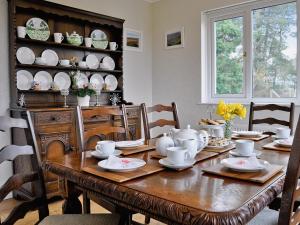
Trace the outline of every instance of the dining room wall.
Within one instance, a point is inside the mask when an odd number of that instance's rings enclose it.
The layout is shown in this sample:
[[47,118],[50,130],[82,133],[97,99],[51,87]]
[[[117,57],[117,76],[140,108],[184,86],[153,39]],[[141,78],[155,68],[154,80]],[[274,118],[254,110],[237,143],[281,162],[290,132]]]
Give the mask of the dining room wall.
[[[201,84],[201,12],[205,11],[242,3],[248,0],[211,0],[207,1],[187,0],[161,0],[153,4],[153,72],[152,81],[153,94],[152,98],[153,104],[161,103],[168,104],[173,101],[177,102],[181,123],[183,126],[190,124],[195,127],[200,118],[208,118],[207,109],[212,106],[208,104],[200,104]],[[166,31],[175,29],[184,27],[184,31],[185,47],[181,48],[166,50],[164,46],[164,36]],[[236,120],[235,125],[247,128],[248,118],[242,121]],[[298,119],[299,111],[299,107],[296,108],[295,123]],[[277,115],[280,117],[283,115]]]
[[[138,30],[143,32],[143,52],[127,51],[124,52],[124,98],[129,101],[139,104],[143,102],[150,104],[152,103],[152,5],[148,2],[140,0],[92,0],[84,1],[62,0],[50,0],[53,2],[106,15],[115,17],[125,19],[124,27]],[[9,83],[8,60],[8,31],[7,0],[0,0],[0,71],[0,115],[4,114],[9,106]],[[10,174],[11,176],[12,171],[10,162],[0,166],[0,187]],[[0,133],[0,147],[10,143],[9,134],[4,134]]]

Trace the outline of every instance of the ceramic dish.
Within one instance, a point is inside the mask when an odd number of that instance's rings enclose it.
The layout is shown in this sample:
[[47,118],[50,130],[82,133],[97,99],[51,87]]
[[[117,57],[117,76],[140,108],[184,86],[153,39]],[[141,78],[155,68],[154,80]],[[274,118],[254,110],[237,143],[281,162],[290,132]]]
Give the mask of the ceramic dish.
[[18,71],[17,72],[17,77],[16,75],[17,81],[17,88],[20,90],[28,90],[32,88],[33,80],[33,76],[29,71],[25,70],[20,70]]
[[51,66],[56,66],[58,64],[59,60],[59,58],[56,52],[52,50],[48,49],[43,51],[41,56],[45,59],[46,63],[46,65]]
[[291,148],[293,143],[293,139],[291,138],[287,139],[279,139],[274,141],[275,144],[276,142],[276,145],[288,148]]
[[71,85],[71,81],[70,77],[67,73],[63,72],[60,72],[56,74],[54,78],[54,82],[56,86],[57,86],[59,90],[68,89],[69,89]]
[[99,167],[103,169],[115,172],[126,172],[135,170],[142,167],[146,165],[146,163],[144,160],[136,158],[122,158],[116,159],[119,161],[115,163],[109,163],[110,157],[108,159],[101,161],[98,164]]
[[102,75],[97,73],[96,73],[92,75],[90,79],[90,83],[97,89],[101,89],[99,90],[103,89],[104,84],[104,80]]
[[89,54],[86,58],[86,63],[88,68],[91,69],[97,69],[99,66],[99,62],[98,58],[94,55],[93,54]]
[[81,73],[79,75],[75,75],[74,77],[76,84],[78,88],[83,88],[83,87],[88,85],[89,81],[88,82],[88,78],[85,74]]
[[243,158],[245,157],[236,157],[232,158],[228,158],[221,160],[221,164],[225,167],[232,170],[240,172],[257,172],[265,169],[269,164],[268,162],[263,160],[259,160],[255,157]]
[[106,33],[104,31],[97,29],[98,30],[94,30],[91,34],[92,41],[92,45],[96,48],[105,49],[107,48],[109,41],[108,43],[108,39]]
[[36,40],[47,41],[50,35],[50,32],[48,24],[43,19],[39,18],[30,18],[26,23],[26,34],[32,39]]
[[33,64],[35,61],[35,55],[34,53],[30,48],[26,47],[22,47],[18,48],[18,49],[16,53],[17,59],[21,64]]
[[[100,159],[105,159],[109,157],[108,155],[105,155],[99,151],[92,151],[91,154],[93,157]],[[122,151],[118,150],[115,150],[113,154],[114,156],[118,156],[122,154]]]
[[106,57],[102,58],[101,63],[102,67],[105,67],[102,69],[113,70],[115,69],[115,63],[113,59],[109,56],[104,56]]
[[226,147],[230,145],[231,143],[232,145],[232,142],[226,139],[222,138],[210,138],[208,145],[207,144],[206,148],[212,148],[216,149],[220,148],[221,149]]
[[283,138],[277,136],[277,135],[273,135],[271,136],[273,140],[280,140],[278,139],[284,140],[289,138]]
[[118,82],[115,76],[113,75],[107,75],[105,78],[105,82],[106,88],[108,91],[112,91],[116,90],[118,86]]
[[46,71],[40,71],[36,73],[34,77],[34,82],[36,82],[39,86],[39,90],[49,90],[51,87],[53,80],[51,75]]
[[191,167],[195,164],[196,161],[194,159],[192,160],[185,161],[184,164],[179,164],[181,165],[175,164],[171,162],[166,158],[164,158],[159,160],[159,164],[160,164],[168,168],[177,170],[184,169]]
[[120,141],[116,142],[116,148],[129,148],[136,147],[140,146],[144,144],[144,139],[138,139],[140,140],[130,141]]
[[258,157],[263,153],[257,150],[254,150],[254,151],[251,155],[247,156],[240,155],[240,153],[234,150],[232,150],[228,152],[233,156],[238,157],[253,157],[253,156]]
[[258,137],[262,135],[262,132],[254,131],[235,131],[234,133],[241,137],[250,137],[248,138],[254,137]]

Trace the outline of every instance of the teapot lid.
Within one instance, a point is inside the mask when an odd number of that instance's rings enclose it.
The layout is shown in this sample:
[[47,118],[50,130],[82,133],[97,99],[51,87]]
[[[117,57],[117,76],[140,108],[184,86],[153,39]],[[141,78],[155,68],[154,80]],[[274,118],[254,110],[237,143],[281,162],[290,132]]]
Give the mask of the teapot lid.
[[181,138],[194,138],[197,133],[197,131],[193,129],[191,129],[190,125],[187,125],[187,128],[185,129],[180,130],[178,133],[178,137]]

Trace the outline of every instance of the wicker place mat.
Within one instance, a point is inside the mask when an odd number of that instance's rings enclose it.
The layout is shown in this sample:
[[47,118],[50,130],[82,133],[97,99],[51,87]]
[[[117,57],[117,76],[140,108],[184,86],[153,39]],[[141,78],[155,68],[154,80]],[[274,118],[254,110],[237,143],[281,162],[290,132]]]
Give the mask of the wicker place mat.
[[[196,162],[202,161],[204,160],[215,156],[219,154],[214,152],[208,152],[202,151],[198,154],[197,154],[195,158]],[[157,159],[161,159],[166,157],[160,155],[156,152],[155,152],[151,154],[151,158]]]
[[203,149],[203,151],[212,152],[218,153],[220,154],[226,152],[235,148],[236,147],[235,144],[231,144],[223,148],[207,148],[207,147]]
[[291,150],[291,148],[283,147],[278,145],[274,142],[270,142],[272,143],[269,143],[263,146],[264,149],[273,150],[281,151],[290,152]]
[[159,172],[165,169],[165,168],[161,166],[158,162],[154,161],[149,162],[143,167],[136,170],[125,172],[111,172],[107,170],[105,170],[97,166],[97,164],[93,165],[90,165],[82,167],[81,170],[94,175],[110,180],[120,183],[124,182],[141,177]]
[[123,148],[116,148],[122,150],[122,154],[123,156],[127,156],[133,154],[142,152],[151,150],[155,149],[155,146],[151,145],[142,145],[137,147]]
[[283,167],[283,166],[278,165],[274,165],[272,164],[265,169],[265,170],[257,172],[249,172],[245,173],[241,172],[237,172],[226,168],[222,165],[221,164],[217,164],[217,165],[202,169],[202,171],[208,173],[225,177],[228,177],[242,180],[254,182],[259,183],[264,183],[281,171],[282,171]]
[[240,136],[237,134],[233,134],[232,137],[232,139],[236,140],[241,139],[246,140],[259,141],[265,139],[269,137],[269,135],[263,134],[257,137],[252,137]]

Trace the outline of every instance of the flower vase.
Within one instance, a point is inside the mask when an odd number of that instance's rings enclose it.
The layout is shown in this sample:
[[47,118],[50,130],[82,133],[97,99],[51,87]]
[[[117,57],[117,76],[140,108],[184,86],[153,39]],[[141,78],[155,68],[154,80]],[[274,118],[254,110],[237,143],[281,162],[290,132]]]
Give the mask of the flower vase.
[[88,107],[89,105],[90,100],[90,96],[88,95],[84,96],[86,97],[81,97],[77,96],[78,105],[82,107]]
[[229,120],[225,122],[224,133],[224,138],[229,139],[233,138],[232,137],[232,122],[233,121]]

